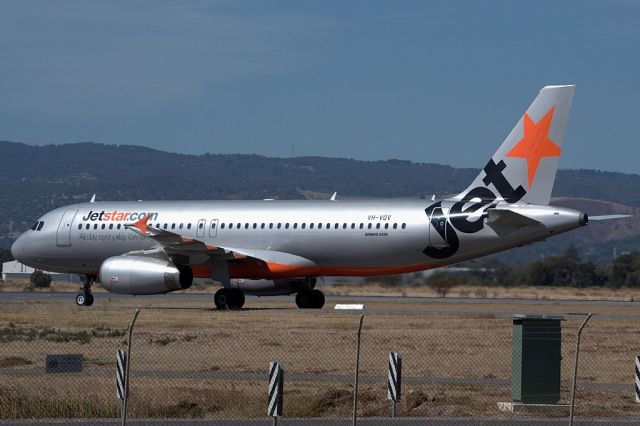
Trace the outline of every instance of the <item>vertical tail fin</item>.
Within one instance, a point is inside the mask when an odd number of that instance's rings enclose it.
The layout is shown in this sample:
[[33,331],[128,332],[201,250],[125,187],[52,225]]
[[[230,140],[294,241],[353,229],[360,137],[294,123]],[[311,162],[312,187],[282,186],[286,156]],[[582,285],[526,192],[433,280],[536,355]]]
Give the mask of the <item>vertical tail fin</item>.
[[512,203],[519,201],[537,204],[549,204],[564,139],[565,132],[575,89],[574,85],[548,86],[543,88],[484,168],[469,187],[455,198],[460,199],[467,198],[471,191],[480,195],[487,190],[491,191],[496,197]]

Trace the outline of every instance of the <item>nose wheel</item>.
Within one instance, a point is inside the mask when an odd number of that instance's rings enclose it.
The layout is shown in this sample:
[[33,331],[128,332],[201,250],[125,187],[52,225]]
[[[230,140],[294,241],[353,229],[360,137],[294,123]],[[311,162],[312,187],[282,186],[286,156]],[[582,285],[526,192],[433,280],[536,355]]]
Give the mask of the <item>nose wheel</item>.
[[90,306],[94,303],[94,298],[91,292],[91,286],[95,281],[95,277],[86,275],[80,275],[80,277],[82,284],[81,292],[76,295],[76,304],[79,306]]

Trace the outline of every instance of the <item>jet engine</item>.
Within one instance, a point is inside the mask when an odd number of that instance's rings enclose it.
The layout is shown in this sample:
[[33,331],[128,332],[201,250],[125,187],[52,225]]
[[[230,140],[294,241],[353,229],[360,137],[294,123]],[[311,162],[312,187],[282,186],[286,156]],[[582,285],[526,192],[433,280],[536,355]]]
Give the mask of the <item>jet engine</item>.
[[193,281],[193,272],[189,266],[179,266],[169,261],[160,259],[135,256],[116,256],[106,259],[101,266],[99,276],[101,283],[106,290],[115,293],[137,295],[164,294],[168,292],[190,288]]

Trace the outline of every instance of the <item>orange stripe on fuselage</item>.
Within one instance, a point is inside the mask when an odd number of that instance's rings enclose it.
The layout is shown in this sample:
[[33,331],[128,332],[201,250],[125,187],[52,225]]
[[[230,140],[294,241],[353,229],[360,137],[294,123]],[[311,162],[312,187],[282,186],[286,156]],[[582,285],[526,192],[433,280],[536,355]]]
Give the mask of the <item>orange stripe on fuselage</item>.
[[[312,266],[301,266],[271,263],[264,263],[253,262],[249,263],[230,263],[229,268],[230,278],[239,279],[239,278],[252,279],[275,279],[320,276],[367,276],[386,275],[407,273],[430,269],[430,267],[420,265],[416,265],[400,267],[367,267],[331,266],[326,267]],[[192,267],[194,276],[201,278],[210,278],[212,275],[212,267]]]

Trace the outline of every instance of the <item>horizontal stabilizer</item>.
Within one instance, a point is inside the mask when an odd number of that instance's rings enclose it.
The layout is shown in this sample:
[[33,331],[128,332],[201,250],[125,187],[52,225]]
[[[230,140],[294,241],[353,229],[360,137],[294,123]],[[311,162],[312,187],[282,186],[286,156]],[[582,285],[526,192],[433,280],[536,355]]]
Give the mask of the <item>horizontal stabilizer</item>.
[[616,214],[612,215],[607,215],[593,216],[589,216],[589,221],[601,221],[619,219],[632,217],[632,215]]
[[487,225],[491,227],[498,235],[505,235],[511,233],[521,228],[529,226],[539,225],[540,222],[523,215],[507,209],[492,209],[487,210],[488,217],[487,218]]

